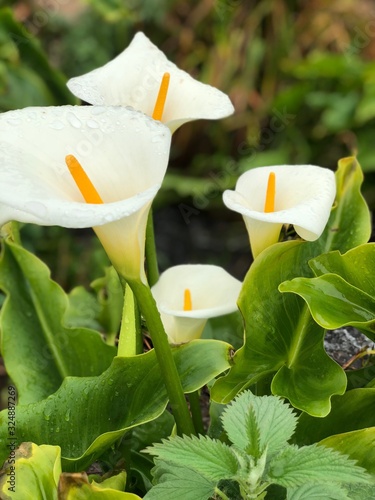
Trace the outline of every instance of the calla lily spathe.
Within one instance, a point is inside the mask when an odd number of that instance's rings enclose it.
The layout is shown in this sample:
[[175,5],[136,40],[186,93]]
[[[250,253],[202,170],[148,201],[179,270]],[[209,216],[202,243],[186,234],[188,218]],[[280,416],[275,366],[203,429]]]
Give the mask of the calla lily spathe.
[[[246,172],[239,177],[235,190],[228,190],[223,193],[223,201],[228,208],[242,214],[247,228],[254,258],[264,249],[278,241],[281,229],[284,224],[292,224],[300,237],[309,241],[313,241],[319,238],[325,228],[336,193],[336,186],[334,173],[328,169],[310,165],[284,165],[255,168]],[[268,179],[271,172],[275,173],[276,183],[274,209],[268,213],[264,211]]]
[[[200,337],[208,318],[215,317],[231,313],[237,310],[237,300],[241,289],[242,283],[226,272],[223,268],[213,265],[206,265],[192,264],[174,266],[162,273],[159,280],[151,289],[160,313],[170,343],[181,344]],[[186,290],[189,290],[189,308],[185,307],[184,299]]]
[[103,66],[81,76],[70,79],[67,84],[72,93],[88,103],[98,105],[115,105],[130,106],[152,116],[163,74],[167,72],[170,74],[170,83],[163,114],[162,120],[173,132],[184,123],[198,119],[218,119],[226,117],[233,113],[234,109],[227,95],[213,87],[199,82],[167,59],[163,52],[158,49],[142,32],[138,32],[128,47],[115,58]]
[[[165,175],[169,154],[171,135],[167,127],[138,112],[121,107],[61,106],[63,107],[29,108],[0,114],[0,225],[11,220],[42,225],[57,225],[69,228],[80,228],[93,227],[116,269],[126,278],[146,280],[144,270],[144,242],[148,211]],[[73,155],[79,161],[103,200],[101,204],[86,203],[66,165],[65,160],[66,155]]]

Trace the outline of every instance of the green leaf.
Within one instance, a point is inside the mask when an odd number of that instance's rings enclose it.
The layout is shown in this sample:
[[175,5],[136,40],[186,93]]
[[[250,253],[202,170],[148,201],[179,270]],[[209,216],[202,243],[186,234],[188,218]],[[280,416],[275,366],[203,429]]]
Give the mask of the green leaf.
[[320,445],[335,449],[341,453],[348,455],[352,459],[356,460],[358,465],[364,468],[373,475],[375,481],[375,427],[371,427],[346,433],[334,435],[326,438],[319,442]]
[[353,326],[365,333],[373,340],[375,340],[375,299],[348,283],[342,278],[334,274],[327,274],[323,276],[315,278],[298,278],[282,283],[279,288],[281,292],[291,292],[297,294],[305,300],[314,319],[320,326],[326,329],[337,329],[346,326]]
[[209,480],[218,482],[222,479],[229,479],[236,475],[239,468],[239,464],[235,455],[231,450],[229,446],[219,441],[203,436],[198,437],[194,436],[190,437],[184,436],[184,438],[176,436],[147,448],[145,451],[151,455],[156,456],[164,462],[172,463],[172,464],[194,470]]
[[310,484],[305,484],[297,488],[292,488],[288,489],[287,494],[287,500],[351,500],[351,497],[349,497],[346,490],[337,485],[321,484],[312,484],[308,483]]
[[[168,399],[154,350],[144,354],[127,358],[115,357],[109,369],[99,376],[93,377],[67,377],[59,389],[46,399],[35,403],[17,406],[17,440],[22,441],[32,441],[38,443],[56,444],[61,445],[64,471],[83,470],[123,435],[129,429],[157,418],[165,409]],[[194,392],[229,367],[229,355],[231,346],[220,341],[197,340],[173,349],[173,354],[185,393]],[[0,413],[0,458],[6,459],[8,430],[7,421],[7,411]]]
[[23,500],[28,498],[57,500],[57,487],[61,471],[60,450],[58,446],[37,445],[29,442],[26,442],[21,444],[14,454],[12,452],[4,464],[3,468],[0,472],[0,495],[2,499]]
[[328,253],[311,260],[309,264],[318,278],[298,278],[280,284],[280,291],[297,293],[306,301],[315,320],[318,324],[327,329],[335,329],[351,325],[366,333],[373,341],[375,337],[375,244],[369,243],[355,248],[342,255],[337,251]]
[[66,326],[73,327],[81,327],[99,330],[101,329],[101,325],[97,320],[100,310],[100,306],[94,296],[82,286],[77,286],[68,294],[69,304],[65,313],[64,320]]
[[123,471],[118,474],[107,478],[97,482],[95,480],[91,481],[91,478],[89,478],[90,482],[94,485],[99,487],[100,488],[110,488],[121,491],[124,491],[126,486],[126,480],[127,476],[125,471]]
[[342,396],[332,398],[332,410],[324,419],[316,418],[306,414],[300,416],[294,438],[294,442],[300,444],[310,444],[319,441],[332,435],[344,433],[374,426],[375,422],[374,410],[375,406],[375,388],[363,388],[351,390]]
[[168,499],[179,500],[207,500],[213,496],[216,483],[208,479],[194,470],[189,468],[157,460],[155,468],[153,470],[157,484],[144,496],[144,500],[164,500]]
[[369,211],[360,191],[363,176],[359,165],[354,158],[346,158],[339,161],[339,168],[336,174],[337,192],[336,202],[325,230],[321,237],[315,242],[294,241],[275,244],[264,251],[255,260],[245,279],[239,299],[239,307],[245,321],[245,345],[235,353],[233,360],[234,364],[227,375],[217,380],[212,389],[212,397],[216,402],[227,403],[240,391],[266,378],[273,377],[271,389],[274,394],[288,398],[295,407],[313,415],[323,417],[330,412],[330,398],[335,394],[344,394],[347,379],[343,371],[325,352],[323,342],[324,330],[315,323],[304,300],[294,294],[281,294],[278,288],[280,283],[298,277],[313,277],[308,263],[311,259],[331,250],[346,251],[368,240],[371,228]]
[[347,488],[348,492],[350,496],[350,500],[374,500],[374,490],[375,486],[373,485],[367,485],[357,484],[355,485],[345,485]]
[[224,411],[222,417],[223,424],[229,438],[233,444],[255,458],[259,458],[266,449],[268,457],[279,451],[283,448],[292,435],[295,429],[297,420],[290,407],[279,398],[266,396],[260,397],[255,396],[249,391],[245,391],[234,400]]
[[95,376],[107,369],[116,353],[116,349],[105,344],[99,333],[85,328],[69,328],[65,326],[65,316],[68,306],[68,298],[58,284],[51,280],[49,270],[46,265],[30,252],[8,240],[3,244],[3,252],[0,264],[0,288],[6,293],[7,298],[1,311],[0,322],[2,333],[2,342],[1,349],[7,371],[17,388],[20,404],[32,403],[41,400],[56,391],[67,376]]
[[322,446],[313,445],[305,447],[298,448],[294,446],[288,446],[276,457],[272,461],[269,468],[268,475],[272,482],[288,488],[294,488],[302,485],[306,483],[369,483],[370,477],[364,469],[355,465],[355,461],[349,459],[344,455],[328,448]]

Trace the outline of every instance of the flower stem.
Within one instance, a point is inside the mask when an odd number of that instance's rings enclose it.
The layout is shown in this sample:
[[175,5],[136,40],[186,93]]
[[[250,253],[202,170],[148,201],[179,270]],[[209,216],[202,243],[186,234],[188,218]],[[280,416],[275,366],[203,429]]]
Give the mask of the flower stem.
[[200,403],[200,392],[199,390],[189,394],[190,409],[192,416],[192,418],[197,435],[198,434],[204,435],[205,433],[203,424],[201,408]]
[[229,500],[229,499],[225,494],[224,492],[219,489],[220,488],[215,487],[214,491],[216,496],[217,496],[224,500]]
[[133,356],[142,352],[142,337],[139,313],[137,304],[135,300],[134,295],[129,285],[123,282],[124,296],[124,301],[118,347],[118,356],[128,357]]
[[195,434],[194,426],[188,409],[181,382],[164,327],[161,320],[160,315],[150,289],[148,286],[139,281],[128,281],[131,287],[147,324],[154,347],[156,355],[166,388],[171,407],[177,426],[177,430],[180,435],[184,434],[188,435]]
[[152,209],[150,209],[147,222],[146,231],[146,235],[145,254],[147,266],[147,274],[149,286],[151,287],[158,281],[159,277],[159,272],[156,249],[154,227],[153,218],[153,214]]

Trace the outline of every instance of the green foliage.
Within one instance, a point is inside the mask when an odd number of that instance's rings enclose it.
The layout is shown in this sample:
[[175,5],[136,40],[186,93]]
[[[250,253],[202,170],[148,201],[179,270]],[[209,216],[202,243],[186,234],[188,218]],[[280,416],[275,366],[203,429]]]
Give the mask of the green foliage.
[[343,255],[336,251],[322,255],[312,260],[309,264],[317,278],[298,278],[280,284],[280,292],[292,292],[301,296],[307,303],[314,319],[318,324],[327,329],[335,329],[350,325],[355,327],[367,335],[371,339],[375,341],[375,244],[367,244],[356,247]]
[[[1,312],[0,321],[2,333],[1,350],[8,373],[17,387],[20,404],[34,403],[47,397],[56,391],[67,376],[92,376],[99,375],[109,367],[116,353],[116,349],[105,344],[98,332],[83,327],[81,308],[79,326],[65,327],[65,315],[69,309],[68,324],[77,324],[77,306],[74,312],[72,297],[70,297],[70,307],[68,297],[56,282],[51,280],[49,269],[36,256],[9,240],[3,243],[3,252],[0,264],[0,288],[6,293],[7,298]],[[85,303],[81,302],[81,307],[86,311]]]
[[61,449],[57,446],[50,446],[44,445],[38,446],[33,443],[25,442],[13,453],[5,463],[0,473],[0,489],[1,497],[5,499],[11,498],[13,500],[24,500],[30,497],[30,492],[32,492],[33,498],[38,499],[47,498],[51,500],[57,500],[57,489],[60,473],[61,475]]
[[4,111],[30,106],[52,105],[74,103],[75,100],[65,86],[65,79],[63,75],[51,66],[37,39],[21,24],[15,20],[10,9],[0,7],[0,109]]
[[[360,193],[360,188],[363,178],[360,168],[355,159],[349,158],[340,161],[338,170],[336,174],[337,192],[336,202],[325,230],[321,237],[315,242],[290,241],[273,245],[259,255],[248,272],[239,298],[239,307],[245,320],[245,345],[234,355],[234,365],[228,374],[217,381],[212,390],[212,396],[215,401],[224,403],[229,401],[242,389],[248,387],[273,374],[271,389],[273,393],[288,398],[294,406],[316,416],[324,416],[329,413],[331,395],[345,393],[346,378],[342,369],[326,354],[323,346],[324,330],[316,324],[303,300],[294,294],[280,294],[279,284],[296,277],[312,277],[312,272],[306,262],[332,249],[345,251],[367,241],[370,233],[370,219],[368,210]],[[356,231],[347,223],[356,217]]]
[[216,494],[222,498],[229,499],[220,489],[220,480],[229,479],[238,482],[242,498],[264,498],[268,486],[275,484],[285,487],[288,492],[288,499],[316,498],[349,499],[345,485],[352,483],[367,484],[371,477],[346,456],[327,447],[313,445],[300,448],[288,444],[296,423],[296,417],[288,406],[275,396],[256,397],[248,390],[239,395],[224,411],[222,418],[223,426],[232,445],[226,445],[214,439],[206,437],[173,437],[145,449],[148,453],[156,457],[153,471],[155,486],[146,494],[145,499],[179,498],[184,499],[206,500]]

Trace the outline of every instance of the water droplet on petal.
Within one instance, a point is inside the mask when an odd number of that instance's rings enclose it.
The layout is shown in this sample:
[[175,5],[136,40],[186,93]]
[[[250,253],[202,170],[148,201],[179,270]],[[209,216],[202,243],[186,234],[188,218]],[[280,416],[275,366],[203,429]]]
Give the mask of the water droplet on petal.
[[53,129],[58,130],[62,130],[64,127],[64,123],[58,120],[53,121],[55,122],[50,123],[50,127]]
[[69,123],[75,128],[80,128],[82,124],[81,123],[81,122],[74,113],[70,112],[69,112],[67,116],[68,120]]
[[9,118],[7,121],[8,124],[13,126],[17,126],[21,124],[21,119],[17,118]]
[[88,120],[87,122],[87,126],[90,128],[99,128],[99,124],[94,120]]

